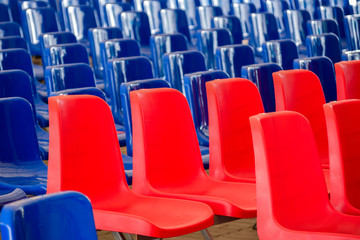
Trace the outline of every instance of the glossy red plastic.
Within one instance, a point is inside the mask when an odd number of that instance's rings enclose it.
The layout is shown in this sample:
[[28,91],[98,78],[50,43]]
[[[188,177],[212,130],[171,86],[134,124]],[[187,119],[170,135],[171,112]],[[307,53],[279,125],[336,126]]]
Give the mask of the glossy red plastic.
[[360,99],[360,83],[359,79],[360,73],[360,60],[355,60],[351,61],[345,61],[339,62],[335,64],[336,81],[337,91],[337,99],[339,100],[350,99]]
[[360,195],[359,191],[360,183],[360,173],[359,175],[360,163],[359,159],[360,151],[358,145],[360,138],[360,100],[344,100],[344,101],[328,103],[324,107],[326,119],[327,130],[329,138],[330,172],[330,181],[331,201],[336,209],[347,214],[360,215]]
[[307,119],[299,113],[286,111],[257,115],[250,118],[250,122],[252,131],[255,153],[256,179],[258,209],[257,226],[259,238],[263,240],[288,240],[292,239],[315,240],[331,240],[360,239],[360,217],[348,215],[336,211],[330,203],[317,151],[317,147],[311,127]]
[[325,118],[323,108],[323,106],[326,102],[320,81],[316,74],[308,70],[288,70],[286,71],[280,71],[273,74],[274,88],[275,92],[276,110],[278,111],[287,110],[299,112],[308,119],[313,130],[321,161],[323,168],[329,168],[328,142],[326,128]]
[[208,204],[213,210],[216,215],[220,215],[241,218],[251,218],[256,216],[256,207],[255,184],[226,182],[216,180],[208,176],[204,170],[194,125],[188,104],[183,94],[176,89],[145,89],[131,92],[130,96],[132,116],[134,149],[133,150],[133,190],[139,194],[172,198],[192,200]]
[[104,230],[130,233],[160,238],[178,236],[207,228],[213,224],[213,213],[209,207],[204,204],[189,201],[141,196],[131,191],[126,182],[119,144],[111,111],[107,103],[98,97],[86,95],[58,96],[49,98],[50,122],[50,141],[48,193],[69,190],[79,191],[89,197],[93,206],[96,228]]
[[221,79],[208,82],[206,84],[209,120],[210,160],[209,175],[215,179],[227,181],[235,181],[255,183],[255,169],[253,145],[252,141],[249,117],[264,112],[264,110],[260,94],[255,84],[246,79],[237,78],[231,79]]

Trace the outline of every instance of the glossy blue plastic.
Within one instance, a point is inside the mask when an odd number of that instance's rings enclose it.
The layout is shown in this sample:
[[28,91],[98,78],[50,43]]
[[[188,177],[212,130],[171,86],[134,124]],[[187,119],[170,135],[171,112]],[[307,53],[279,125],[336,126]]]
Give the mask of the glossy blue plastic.
[[277,23],[274,15],[270,13],[255,13],[251,14],[252,27],[251,36],[251,46],[252,44],[255,48],[256,52],[257,53],[261,54],[262,50],[262,44],[267,41],[280,39],[280,36],[278,30]]
[[242,32],[244,40],[250,38],[250,34],[252,30],[251,15],[251,14],[256,12],[256,9],[254,4],[252,3],[233,3],[233,7],[234,15],[239,18],[241,25]]
[[184,75],[190,73],[201,71],[206,71],[205,59],[203,54],[201,52],[189,50],[190,51],[182,51],[164,54],[163,59],[163,67],[165,75],[165,80],[169,82],[172,88],[174,88],[180,91],[185,94],[184,87]]
[[285,33],[285,28],[283,20],[285,10],[289,9],[289,5],[286,1],[282,0],[266,0],[266,6],[267,12],[273,13],[275,17],[277,22],[278,30],[281,35]]
[[[147,0],[132,0],[134,6],[136,11],[144,11],[145,9],[145,5]],[[167,0],[151,0],[149,1],[154,1],[159,2],[161,8],[166,8],[167,6]]]
[[344,61],[359,60],[360,60],[360,50],[355,50],[351,51],[345,51],[342,55],[342,60]]
[[[108,3],[105,5],[106,21],[108,26],[113,27],[117,27],[122,28],[121,23],[121,13],[127,11],[131,11],[132,9],[131,5],[127,3]],[[104,26],[104,21],[103,24]]]
[[[98,11],[101,23],[103,27],[107,27],[112,25],[109,24],[109,17],[107,13],[107,4],[114,4],[115,7],[114,8],[117,6],[121,8],[122,8],[121,12],[129,10],[131,10],[131,5],[128,3],[126,3],[121,0],[98,0],[98,7],[99,7]],[[118,17],[120,15],[119,13]]]
[[178,33],[175,33],[171,34],[159,34],[151,36],[150,43],[153,65],[154,65],[155,77],[159,77],[160,78],[164,76],[164,74],[162,62],[162,56],[166,53],[174,52],[179,51],[183,51],[188,50],[187,42],[186,37],[182,34]]
[[[50,97],[63,95],[91,95],[96,96],[106,101],[105,93],[99,89],[95,87],[84,87],[80,88],[77,88],[61,90],[62,91],[52,92],[50,95]],[[118,131],[123,131],[123,126],[120,126],[121,130]],[[123,139],[123,144],[125,144],[125,136]]]
[[319,20],[311,20],[307,22],[307,30],[309,35],[314,35],[327,33],[331,33],[335,34],[338,38],[340,38],[340,34],[338,25],[336,21],[332,19],[321,19]]
[[216,67],[221,70],[225,72],[232,78],[241,77],[241,70],[242,66],[247,65],[254,64],[255,62],[254,50],[248,45],[236,44],[238,45],[229,45],[218,47],[216,51]]
[[356,15],[349,15],[344,18],[344,25],[346,36],[348,50],[356,50],[360,49],[360,40],[359,42],[360,36],[360,30],[359,26],[360,20],[360,16]]
[[340,7],[328,6],[320,6],[317,11],[317,18],[322,19],[331,19],[335,20],[338,24],[340,32],[341,38],[344,39],[345,39],[344,20],[344,11]]
[[119,92],[121,83],[126,82],[130,82],[136,80],[146,79],[150,79],[154,77],[153,74],[152,65],[149,59],[145,57],[141,56],[135,57],[129,57],[116,59],[112,59],[108,61],[108,67],[109,85],[106,91],[110,95],[111,103],[111,107],[115,122],[119,124],[124,124],[124,119],[122,109],[122,105],[120,96]]
[[223,28],[228,29],[232,36],[233,42],[235,44],[241,44],[243,39],[243,35],[242,33],[240,20],[237,17],[233,16],[217,16],[212,19],[212,28]]
[[3,240],[14,240],[27,239],[48,240],[50,239],[55,240],[66,239],[70,240],[81,239],[96,240],[97,238],[93,214],[91,204],[88,198],[83,194],[76,192],[59,192],[61,193],[50,194],[39,197],[22,200],[5,206],[2,210],[0,217],[1,236]]
[[332,62],[328,57],[321,56],[319,57],[312,57],[297,59],[294,62],[294,69],[304,69],[309,70],[315,73],[319,77],[322,87],[325,96],[326,102],[335,101],[337,100],[335,73],[334,66]]
[[23,34],[22,31],[19,25],[15,22],[0,22],[0,37],[15,36],[21,36],[22,38]]
[[298,0],[299,8],[300,10],[304,10],[308,11],[312,19],[316,16],[316,11],[318,7],[322,5],[321,0]]
[[10,22],[12,21],[12,17],[11,12],[8,6],[2,3],[0,3],[0,22]]
[[131,11],[126,11],[121,14],[121,21],[123,34],[125,38],[131,38],[139,41],[140,45],[143,45],[148,46],[150,42],[151,31],[150,30],[149,20],[147,14],[143,12]]
[[186,36],[189,42],[191,41],[189,26],[187,20],[186,13],[184,10],[178,9],[163,9],[160,11],[162,24],[163,32],[163,33],[168,34],[176,33],[180,33]]
[[25,39],[26,39],[30,47],[30,51],[32,55],[41,55],[41,51],[39,42],[39,38],[40,34],[50,32],[56,32],[60,30],[60,25],[59,25],[55,10],[51,8],[38,8],[36,9],[26,9],[21,12],[22,24],[22,28],[24,32]]
[[120,28],[108,27],[103,27],[99,28],[93,28],[89,29],[88,36],[90,44],[90,49],[92,58],[92,62],[95,74],[97,78],[103,78],[103,72],[104,70],[103,65],[101,61],[100,48],[100,42],[105,41],[111,39],[117,39],[122,38],[122,33]]
[[17,23],[21,23],[20,15],[19,10],[18,4],[18,0],[1,0],[0,2],[8,6],[10,9],[13,19],[13,21]]
[[307,36],[306,40],[306,44],[308,57],[321,56],[326,56],[330,58],[334,64],[340,61],[341,61],[341,49],[339,39],[335,34],[331,33],[327,33],[325,34],[315,35],[311,35]]
[[28,101],[22,98],[5,98],[0,100],[0,152],[1,171],[0,178],[0,189],[12,189],[19,188],[29,195],[37,195],[46,193],[47,174],[47,166],[41,161],[35,128],[35,123],[31,106]]
[[161,79],[143,79],[145,80],[140,80],[123,83],[121,83],[119,93],[120,93],[123,115],[126,134],[126,139],[127,155],[132,157],[133,153],[132,129],[131,109],[130,104],[130,92],[134,90],[144,89],[159,88],[170,88],[169,83]]
[[206,89],[206,82],[217,79],[224,79],[229,78],[229,75],[224,72],[220,70],[216,70],[212,71],[208,71],[191,73],[185,75],[184,80],[185,95],[189,104],[195,127],[198,139],[200,145],[209,147],[209,131],[208,126],[209,122],[208,117],[208,111]]
[[342,9],[343,9],[345,15],[348,15],[353,14],[352,9],[350,7],[350,1],[348,0],[329,0],[329,5],[332,6],[336,6]]
[[265,112],[271,112],[275,111],[275,98],[273,80],[272,73],[282,70],[282,67],[275,63],[265,63],[261,64],[255,64],[242,67],[242,77],[251,80],[258,87],[264,106]]
[[192,30],[196,29],[197,28],[196,13],[196,7],[200,5],[199,1],[197,0],[180,0],[182,1],[174,0],[168,0],[168,8],[173,9],[180,9],[185,11],[186,13],[187,21],[189,25],[189,29]]
[[[48,57],[50,61],[50,66],[60,65],[74,63],[84,63],[89,64],[89,58],[88,53],[86,48],[83,44],[77,43],[70,43],[68,44],[51,45],[48,52],[51,55]],[[46,55],[48,53],[46,52],[45,52]]]
[[197,6],[196,17],[199,29],[210,29],[211,27],[211,23],[212,19],[216,16],[222,16],[223,14],[222,10],[220,7],[214,6],[199,6],[198,8]]
[[148,16],[150,29],[152,35],[162,33],[162,28],[161,21],[160,12],[162,8],[161,3],[160,1],[148,0],[150,1],[143,1],[143,6],[144,10],[143,10]]
[[221,8],[224,15],[232,15],[232,10],[231,6],[232,0],[212,0],[212,5],[215,6],[219,7]]
[[1,37],[0,40],[0,49],[6,49],[19,48],[24,49],[28,51],[28,46],[26,40],[19,36],[11,36],[9,37]]
[[308,11],[304,10],[286,10],[284,14],[284,21],[286,32],[286,36],[291,39],[294,40],[297,46],[304,45],[307,33],[307,21],[311,20],[311,17]]
[[263,45],[263,58],[264,62],[267,62],[276,63],[282,67],[285,70],[293,69],[293,60],[299,58],[299,56],[298,49],[294,41],[290,39],[286,39],[282,40],[276,40],[265,42]]
[[14,189],[16,190],[11,190],[1,189],[0,192],[0,206],[1,208],[6,204],[16,201],[26,198],[27,198],[26,193],[22,190],[18,188]]
[[91,1],[89,0],[59,0],[59,10],[58,12],[60,21],[62,28],[62,30],[69,31],[71,31],[70,27],[69,18],[67,11],[66,12],[67,7],[72,6],[91,6]]
[[231,34],[228,29],[220,28],[218,29],[211,29],[199,30],[197,33],[197,43],[199,51],[201,51],[204,55],[207,69],[215,69],[215,60],[216,48],[220,46],[229,45],[233,44],[232,43],[232,38]]
[[[52,7],[45,1],[21,1],[17,4],[19,4],[19,8],[22,10],[25,10],[29,8],[42,8],[46,7],[44,8]],[[56,10],[55,8],[54,10]]]

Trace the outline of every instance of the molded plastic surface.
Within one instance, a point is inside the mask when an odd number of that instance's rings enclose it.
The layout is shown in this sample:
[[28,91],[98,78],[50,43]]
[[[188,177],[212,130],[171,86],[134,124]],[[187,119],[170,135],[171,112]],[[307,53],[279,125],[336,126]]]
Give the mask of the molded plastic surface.
[[0,22],[0,37],[15,36],[22,36],[23,34],[21,29],[19,25],[15,22]]
[[113,8],[117,8],[116,10],[120,10],[119,14],[116,15],[119,16],[120,16],[121,12],[131,10],[131,5],[130,3],[126,3],[121,0],[99,0],[98,3],[99,7],[98,12],[100,13],[99,16],[103,27],[108,27],[110,26],[115,27],[110,24],[110,22],[115,22],[111,20],[110,21],[111,17],[115,17],[114,15],[110,16],[109,14],[108,16],[108,8],[115,10],[116,9]]
[[360,20],[360,16],[356,15],[349,15],[344,17],[344,25],[346,37],[347,42],[348,50],[356,50],[360,49],[359,36],[360,38],[360,30],[359,26]]
[[223,14],[222,10],[220,7],[216,6],[198,6],[196,12],[196,17],[199,29],[210,29],[211,27],[211,23],[213,18],[217,16],[222,16]]
[[236,78],[230,79],[216,80],[206,83],[206,88],[208,108],[209,122],[210,154],[210,162],[209,175],[216,179],[226,181],[255,183],[255,171],[254,152],[249,121],[249,117],[264,112],[262,101],[257,87],[250,81],[246,79]]
[[217,16],[212,19],[212,28],[223,28],[228,29],[231,34],[233,41],[234,44],[241,44],[243,39],[243,34],[242,32],[240,20],[235,16]]
[[293,40],[289,39],[284,39],[286,40],[274,40],[266,42],[263,45],[263,58],[264,62],[271,62],[276,63],[281,66],[284,70],[292,69],[293,67],[293,60],[299,58],[299,56],[298,49],[295,42]]
[[307,54],[309,57],[320,56],[325,56],[331,59],[333,63],[337,63],[337,62],[341,61],[341,49],[339,39],[335,34],[331,33],[324,33],[326,34],[312,35],[307,36],[306,41]]
[[180,33],[186,36],[189,42],[190,42],[191,38],[190,37],[189,26],[186,17],[187,17],[185,11],[180,9],[162,9],[160,13],[161,14],[161,18],[163,31],[165,34]]
[[6,4],[0,3],[0,22],[10,22],[12,21],[12,17],[11,12],[9,8]]
[[88,53],[86,48],[83,44],[79,43],[71,43],[67,44],[63,44],[53,45],[49,47],[49,51],[44,54],[50,53],[49,61],[50,59],[50,66],[61,65],[65,64],[78,63],[82,63],[89,64],[89,58]]
[[251,16],[251,14],[256,12],[256,9],[254,4],[252,3],[233,3],[233,7],[234,15],[240,19],[242,32],[243,36],[244,39],[248,39],[250,37],[252,29]]
[[87,195],[91,200],[93,208],[96,228],[104,230],[131,233],[161,238],[181,235],[200,230],[213,225],[213,213],[208,206],[193,202],[141,196],[132,192],[126,183],[120,148],[118,144],[114,122],[109,108],[105,101],[93,96],[83,96],[63,96],[53,97],[49,99],[51,129],[50,134],[51,153],[49,163],[49,176],[48,193],[69,190],[75,190]]
[[[160,11],[162,8],[161,3],[160,1],[156,1],[150,0],[148,1],[143,1],[144,12],[148,15],[149,20],[149,24],[151,32],[152,35],[161,33],[162,31],[161,19],[160,15]],[[163,2],[166,8],[166,0]]]
[[317,14],[319,19],[331,19],[335,20],[338,24],[340,32],[341,38],[344,39],[345,39],[344,20],[344,11],[340,7],[332,6],[320,6],[318,9]]
[[91,6],[92,4],[90,0],[59,0],[59,12],[58,10],[60,20],[62,27],[63,30],[67,31],[71,31],[70,25],[68,11],[67,13],[67,8],[70,6]]
[[359,60],[355,60],[353,61],[343,61],[335,64],[337,94],[338,100],[351,99],[360,99],[360,82],[358,81],[358,77],[360,73],[360,62]]
[[24,49],[28,51],[28,46],[26,40],[19,36],[10,36],[8,37],[1,37],[0,40],[0,49],[3,49],[20,48]]
[[285,32],[284,19],[283,21],[284,15],[284,11],[288,9],[289,9],[289,5],[287,1],[282,0],[278,1],[267,0],[265,1],[266,5],[267,12],[273,13],[276,19],[278,28],[280,34],[283,35]]
[[123,12],[132,10],[132,8],[130,4],[126,3],[108,3],[105,5],[105,9],[107,17],[108,26],[113,27],[117,27],[122,28],[121,23],[121,13]]
[[294,40],[297,46],[304,45],[307,33],[307,21],[311,20],[311,17],[308,11],[304,10],[286,10],[284,14],[284,21],[286,32],[287,39],[288,38],[290,38]]
[[5,189],[0,190],[0,206],[1,208],[6,204],[16,201],[26,198],[27,198],[26,193],[22,190],[19,188],[14,189],[16,190],[9,190]]
[[314,35],[327,33],[331,33],[335,34],[340,40],[340,35],[338,23],[333,19],[321,19],[319,20],[311,20],[307,22],[307,30],[309,35]]
[[351,51],[347,51],[343,52],[342,56],[342,60],[345,61],[360,60],[360,50],[355,50]]
[[151,31],[150,30],[149,20],[147,14],[143,12],[131,11],[128,11],[121,13],[121,19],[123,36],[126,38],[131,38],[136,40],[139,41],[140,45],[143,45],[148,46],[150,42]]

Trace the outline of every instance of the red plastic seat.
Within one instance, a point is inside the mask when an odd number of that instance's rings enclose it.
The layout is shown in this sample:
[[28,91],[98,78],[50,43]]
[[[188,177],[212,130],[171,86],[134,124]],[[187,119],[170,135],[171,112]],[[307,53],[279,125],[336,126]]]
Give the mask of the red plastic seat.
[[360,83],[359,79],[360,73],[360,60],[355,60],[351,61],[345,61],[339,62],[335,64],[336,79],[337,93],[337,99],[339,100],[350,99],[360,99]]
[[131,191],[126,182],[120,149],[114,123],[110,109],[106,102],[96,96],[78,95],[71,96],[59,96],[49,98],[50,122],[50,153],[48,177],[48,193],[69,190],[79,191],[89,197],[93,205],[96,228],[104,230],[130,233],[161,238],[181,235],[207,228],[213,224],[213,212],[209,207],[201,203],[179,200],[141,196]]
[[334,102],[324,105],[329,142],[330,168],[330,180],[331,202],[337,210],[349,214],[360,215],[360,194],[359,190],[360,186],[360,163],[359,159],[360,153],[359,143],[360,139],[360,100],[344,100],[346,101]]
[[210,81],[206,85],[208,103],[209,125],[210,153],[210,165],[209,172],[210,176],[218,180],[248,182],[255,183],[255,172],[254,153],[250,126],[249,117],[264,112],[264,110],[260,94],[255,84],[246,79],[237,78],[225,79]]
[[189,107],[185,98],[182,93],[174,89],[145,89],[131,92],[130,94],[133,128],[134,152],[133,150],[134,167],[133,190],[140,194],[198,201],[208,204],[213,210],[216,215],[240,218],[251,218],[256,216],[256,207],[255,184],[226,182],[216,180],[208,176],[203,167],[197,138]]
[[322,175],[322,171],[316,144],[312,130],[306,118],[297,112],[274,112],[276,113],[261,114],[250,118],[255,154],[256,179],[258,210],[257,226],[259,238],[263,240],[289,240],[295,239],[318,240],[339,240],[360,239],[360,217],[356,216],[346,215],[335,210],[329,200],[324,179]]

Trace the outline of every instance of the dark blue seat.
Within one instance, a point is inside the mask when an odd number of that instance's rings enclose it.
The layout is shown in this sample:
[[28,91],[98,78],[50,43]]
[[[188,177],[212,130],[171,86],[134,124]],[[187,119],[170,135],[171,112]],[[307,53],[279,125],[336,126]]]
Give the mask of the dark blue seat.
[[[143,1],[143,10],[148,16],[150,29],[152,35],[162,33],[162,26],[161,21],[160,12],[162,8],[162,3],[165,3],[158,0],[157,1],[151,0],[145,0],[147,1]],[[165,4],[166,6],[166,1]]]
[[67,7],[72,6],[91,6],[92,4],[90,0],[59,0],[58,5],[59,5],[59,9],[58,13],[62,29],[63,30],[67,31],[71,31],[70,27],[69,18],[67,11]]
[[312,19],[318,14],[316,12],[318,7],[322,5],[321,0],[298,0],[299,8],[300,10],[304,10],[308,11],[311,16],[311,20]]
[[11,22],[12,20],[12,16],[11,12],[9,8],[6,4],[0,3],[0,22]]
[[[22,11],[31,8],[47,8],[52,7],[45,1],[21,1],[17,4],[19,4],[19,8],[21,12]],[[56,10],[55,8],[54,10]]]
[[167,6],[167,0],[132,0],[132,2],[134,6],[136,11],[145,11],[145,8],[146,2],[150,1],[154,1],[159,3],[161,8],[166,8]]
[[294,69],[306,69],[311,71],[315,73],[319,77],[325,96],[326,102],[335,101],[337,100],[336,84],[334,66],[333,62],[327,57],[321,56],[319,57],[313,57],[297,59],[294,62]]
[[220,7],[214,6],[199,6],[198,8],[197,6],[196,17],[199,29],[210,29],[211,27],[211,22],[214,17],[223,15],[222,10]]
[[276,63],[279,65],[285,70],[293,69],[293,60],[299,58],[299,56],[298,49],[294,41],[290,39],[286,39],[282,40],[274,40],[266,42],[263,45],[263,58],[264,62],[267,62]]
[[15,22],[19,24],[21,23],[20,15],[19,11],[18,2],[17,0],[3,0],[0,2],[8,6],[10,10],[14,23]]
[[345,15],[348,15],[353,14],[352,10],[353,10],[350,5],[350,1],[346,0],[329,0],[329,5],[331,6],[335,6],[341,8],[344,12]]
[[287,1],[281,0],[274,1],[272,0],[268,0],[264,2],[266,2],[266,6],[267,12],[273,13],[276,19],[279,32],[280,35],[285,35],[285,28],[283,20],[285,10],[289,9],[289,5]]
[[233,44],[232,43],[232,38],[231,34],[228,29],[220,28],[218,29],[208,29],[198,30],[197,35],[197,43],[199,51],[201,51],[204,55],[207,69],[215,69],[215,60],[216,48],[220,46],[229,45]]
[[229,45],[218,47],[216,51],[216,64],[217,68],[225,72],[232,78],[241,77],[241,70],[242,66],[246,65],[255,64],[254,50],[248,45],[244,45],[238,44],[236,45]]
[[331,33],[325,33],[327,34],[311,35],[307,36],[306,41],[306,45],[307,49],[308,57],[322,56],[326,56],[329,57],[334,64],[340,61],[341,61],[341,51],[339,39],[335,34]]
[[360,20],[360,16],[354,15],[349,15],[344,18],[344,25],[346,36],[348,50],[353,51],[351,50],[356,50],[360,49],[360,30],[359,26]]
[[342,60],[344,61],[359,60],[360,60],[360,50],[355,50],[351,51],[345,51],[342,55]]
[[15,36],[21,36],[22,38],[23,34],[21,28],[16,22],[0,22],[0,37]]
[[331,19],[335,20],[338,24],[340,33],[342,39],[345,39],[344,20],[344,11],[340,7],[332,6],[320,6],[317,11],[317,18],[320,19]]
[[22,98],[5,98],[0,100],[0,160],[1,164],[0,185],[0,189],[14,189],[19,188],[29,195],[37,195],[46,193],[47,175],[47,167],[42,161],[40,157],[39,147],[35,129],[35,123],[30,103]]
[[107,24],[107,26],[113,27],[117,27],[122,28],[121,23],[121,13],[126,11],[130,11],[133,10],[130,4],[128,3],[106,3],[105,6],[105,17],[106,17],[103,23],[103,25]]
[[284,14],[284,21],[286,32],[286,36],[291,39],[294,40],[297,46],[304,45],[305,45],[305,41],[307,34],[307,21],[311,20],[311,17],[308,11],[304,10],[286,10]]
[[[84,63],[89,64],[89,58],[88,53],[86,48],[83,44],[77,43],[68,43],[70,44],[65,44],[53,45],[49,47],[49,52],[50,56],[46,56],[46,58],[49,58],[50,62],[50,66],[60,65],[74,63]],[[47,54],[47,52],[44,53]]]
[[88,198],[83,194],[76,192],[59,192],[61,193],[50,194],[35,198],[31,198],[9,204],[5,206],[1,212],[0,218],[1,224],[1,235],[3,240],[38,239],[38,240],[53,239],[81,239],[96,240],[97,236],[91,204]]
[[216,6],[221,8],[224,15],[232,15],[232,5],[231,7],[232,0],[213,0],[211,1],[213,6]]
[[186,13],[184,10],[178,9],[163,9],[160,11],[162,24],[163,33],[167,34],[180,33],[186,36],[189,42],[191,42],[191,38],[190,34],[189,27],[187,20]]
[[189,26],[190,31],[197,29],[196,12],[196,7],[200,5],[199,0],[184,0],[180,1],[176,0],[168,0],[168,8],[173,9],[180,9],[186,12],[187,22]]
[[[131,10],[131,5],[128,3],[126,3],[121,0],[98,0],[98,11],[101,23],[101,24],[103,27],[107,27],[111,26],[109,23],[109,17],[107,13],[107,8],[109,8],[115,10],[116,7],[121,8],[122,8],[120,13],[116,14],[119,17],[121,12]],[[108,7],[107,4],[110,4]]]
[[1,50],[8,49],[19,48],[24,49],[28,51],[28,46],[26,40],[19,36],[10,36],[8,37],[0,37],[0,48]]
[[201,52],[189,50],[190,51],[181,51],[170,53],[164,54],[163,59],[163,67],[165,75],[165,80],[169,82],[172,88],[176,89],[180,91],[185,94],[184,89],[184,75],[190,73],[202,71],[206,71],[205,59],[203,54]]
[[314,35],[328,33],[332,33],[338,36],[339,40],[340,38],[340,34],[338,25],[335,19],[321,19],[319,20],[311,20],[307,22],[307,30],[309,35]]
[[133,11],[128,11],[121,13],[121,21],[124,38],[131,38],[136,40],[139,41],[140,45],[143,46],[149,46],[151,33],[150,29],[149,20],[147,14],[143,12]]
[[92,62],[95,74],[97,78],[103,78],[103,71],[104,69],[101,61],[100,48],[100,42],[105,41],[111,39],[117,39],[122,38],[122,33],[120,28],[112,27],[102,27],[100,28],[93,28],[89,29],[88,36],[90,44],[90,49],[92,58]]
[[159,34],[151,36],[150,42],[151,54],[154,67],[155,75],[155,77],[159,77],[160,78],[164,76],[164,74],[162,62],[162,58],[165,53],[188,50],[186,36],[180,33],[175,33],[171,34]]
[[1,208],[5,205],[12,202],[27,198],[26,193],[22,190],[19,188],[14,189],[16,190],[9,189],[11,190],[5,189],[1,189],[0,192],[0,208]]
[[215,70],[213,71],[207,71],[185,74],[184,81],[185,94],[190,107],[198,139],[200,145],[208,147],[209,145],[209,132],[208,126],[209,122],[208,117],[207,96],[206,93],[206,82],[217,79],[222,79],[229,78],[229,75],[224,72],[220,70]]
[[213,18],[212,23],[212,28],[224,28],[229,30],[232,36],[233,42],[233,44],[241,44],[243,39],[243,35],[242,33],[240,20],[237,17],[233,16],[217,16]]
[[255,84],[256,84],[259,89],[260,94],[263,102],[265,111],[267,112],[271,112],[275,111],[275,98],[273,80],[272,74],[278,71],[283,70],[282,67],[275,63],[265,63],[261,64],[257,64],[245,66],[242,67],[242,77],[251,80]]
[[256,12],[256,9],[254,4],[252,3],[233,3],[233,7],[234,15],[240,19],[241,26],[243,37],[244,39],[248,39],[250,38],[250,34],[252,30],[251,15],[251,14]]

